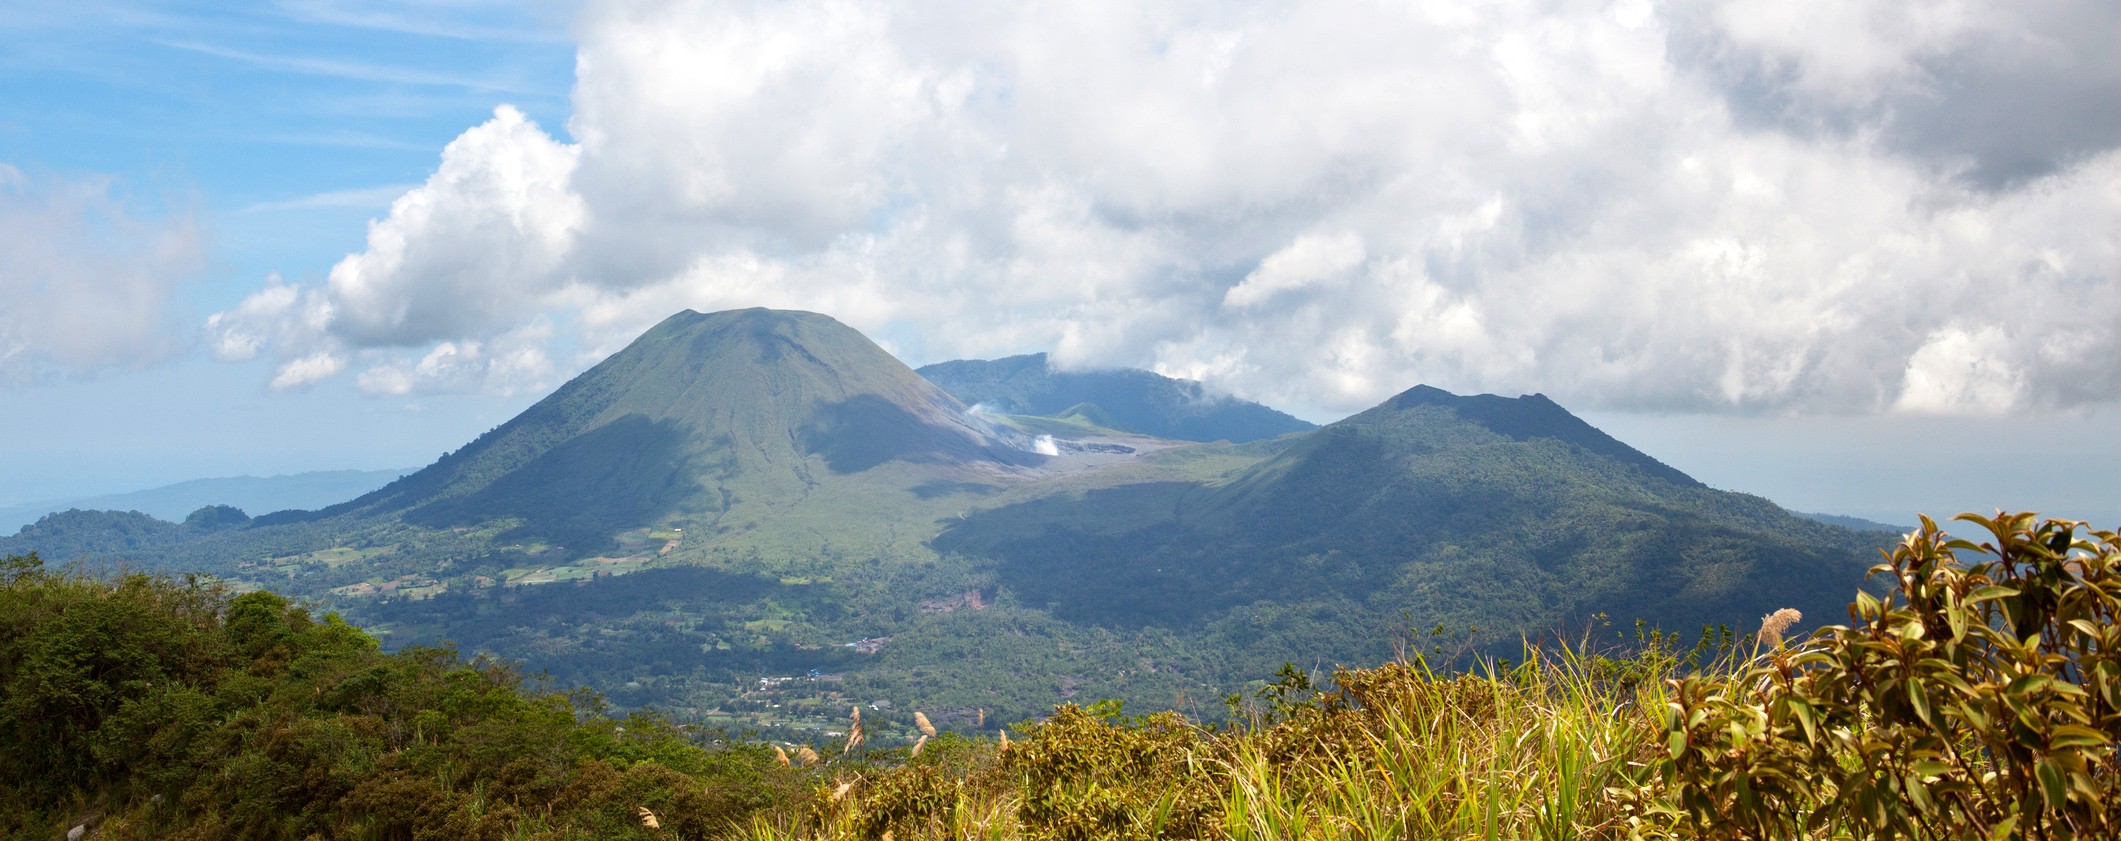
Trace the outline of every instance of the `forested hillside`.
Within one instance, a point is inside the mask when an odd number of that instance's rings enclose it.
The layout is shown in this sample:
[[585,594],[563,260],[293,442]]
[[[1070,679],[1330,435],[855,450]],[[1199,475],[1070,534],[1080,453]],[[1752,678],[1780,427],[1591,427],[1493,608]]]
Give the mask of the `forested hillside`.
[[292,838],[651,838],[634,811],[649,808],[684,837],[710,837],[788,795],[795,780],[777,775],[770,746],[737,743],[647,717],[608,718],[591,696],[560,694],[528,683],[516,666],[423,647],[382,654],[374,638],[332,616],[316,617],[267,591],[234,596],[218,586],[134,574],[107,580],[48,570],[34,557],[10,556],[0,569],[0,837],[44,840],[85,824],[100,838],[161,839]]

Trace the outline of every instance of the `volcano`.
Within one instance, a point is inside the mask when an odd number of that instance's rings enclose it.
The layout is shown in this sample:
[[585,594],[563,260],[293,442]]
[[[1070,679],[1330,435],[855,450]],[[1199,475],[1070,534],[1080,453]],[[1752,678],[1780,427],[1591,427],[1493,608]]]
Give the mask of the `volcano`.
[[1045,460],[1020,433],[980,423],[969,409],[853,329],[827,316],[806,312],[749,309],[713,313],[679,312],[521,414],[432,465],[374,492],[305,517],[395,515],[410,523],[443,529],[512,522],[516,536],[595,542],[621,530],[679,520],[716,522],[738,511],[751,519],[768,518],[802,504],[825,486],[846,483],[901,487],[917,481],[1003,480]]

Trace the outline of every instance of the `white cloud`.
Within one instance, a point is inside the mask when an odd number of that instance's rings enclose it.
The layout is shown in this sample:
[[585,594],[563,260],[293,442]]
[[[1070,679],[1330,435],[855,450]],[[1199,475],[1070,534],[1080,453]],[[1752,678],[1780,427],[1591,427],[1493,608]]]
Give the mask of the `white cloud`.
[[279,366],[268,386],[275,390],[286,390],[304,387],[334,376],[346,368],[345,356],[328,351],[320,351],[305,356],[290,360]]
[[32,178],[14,167],[0,163],[0,381],[20,383],[53,374],[85,376],[107,368],[135,366],[160,359],[182,347],[180,323],[174,319],[173,294],[180,282],[198,273],[204,266],[204,239],[194,218],[181,212],[160,219],[129,206],[107,179]]
[[388,217],[371,223],[366,251],[343,258],[329,273],[328,289],[334,309],[333,331],[342,338],[362,345],[408,345],[437,341],[514,324],[534,314],[540,296],[564,286],[565,278],[556,273],[586,210],[567,185],[576,161],[575,149],[552,140],[514,108],[502,106],[490,121],[466,132],[443,149],[441,168],[422,185],[393,201]]
[[1968,410],[1998,412],[2009,409],[2018,401],[2025,385],[2008,358],[2014,347],[2001,328],[1991,325],[1972,330],[1956,325],[1934,332],[1909,359],[1903,389],[1896,407],[1916,412],[1941,413]]
[[555,384],[555,369],[540,345],[553,337],[549,324],[538,322],[489,341],[441,341],[416,362],[389,357],[357,375],[356,386],[371,394],[396,395],[423,393],[481,392],[505,395],[548,388]]
[[1328,282],[1361,265],[1367,257],[1360,237],[1351,233],[1334,236],[1303,235],[1287,247],[1267,257],[1240,283],[1225,294],[1223,304],[1227,307],[1250,307],[1264,303],[1280,292],[1295,290]]
[[1919,90],[1927,79],[1922,60],[1940,54],[2000,23],[2002,9],[1993,4],[1952,0],[1945,2],[1907,3],[1894,0],[1785,0],[1773,3],[1706,3],[1718,31],[1732,46],[1752,53],[1803,92],[1845,104],[1868,105],[1887,95]]
[[267,351],[285,359],[270,384],[275,390],[305,386],[363,365],[355,384],[374,394],[478,391],[507,394],[551,385],[554,369],[541,346],[553,333],[537,313],[551,302],[564,299],[569,282],[559,268],[585,215],[582,202],[568,189],[577,149],[552,139],[515,109],[502,105],[491,120],[466,132],[446,147],[438,170],[425,182],[391,201],[388,216],[370,223],[366,250],[338,261],[321,287],[308,288],[273,277],[232,309],[208,317],[204,330],[215,358],[240,361]]
[[[784,306],[822,311],[891,338],[914,361],[1051,349],[1060,365],[1135,365],[1196,374],[1239,394],[1317,411],[1354,410],[1420,381],[1460,390],[1543,391],[1578,407],[1751,411],[1998,411],[2120,398],[2121,121],[2080,120],[2037,144],[2038,122],[1970,140],[1962,127],[2044,78],[2067,88],[2033,118],[2121,97],[2121,72],[2076,32],[2104,19],[2094,4],[2059,4],[2035,13],[2004,2],[1801,4],[1802,8],[1714,2],[1389,6],[1351,0],[1228,3],[1187,0],[1023,4],[661,1],[585,5],[569,144],[505,109],[449,146],[434,177],[399,200],[319,290],[262,291],[218,321],[223,355],[347,352],[367,366],[358,384],[379,392],[503,388],[483,364],[565,375],[680,307]],[[553,325],[542,338],[500,339],[532,323]],[[543,362],[553,346],[578,348],[562,363]]]
[[275,274],[268,277],[265,287],[248,295],[234,309],[209,316],[205,325],[206,342],[212,355],[221,361],[240,361],[254,358],[271,343],[282,349],[308,349],[325,342],[335,314],[334,307],[328,299],[314,291],[306,292]]

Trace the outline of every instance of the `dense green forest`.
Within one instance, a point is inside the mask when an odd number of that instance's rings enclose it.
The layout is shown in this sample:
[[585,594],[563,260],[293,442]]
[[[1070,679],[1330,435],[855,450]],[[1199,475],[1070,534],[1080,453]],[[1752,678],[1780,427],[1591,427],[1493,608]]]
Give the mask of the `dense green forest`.
[[0,805],[0,836],[46,839],[85,823],[107,838],[652,838],[633,811],[644,806],[668,817],[666,827],[690,837],[706,837],[783,798],[801,782],[769,773],[773,752],[647,716],[607,717],[593,696],[558,694],[529,683],[510,663],[462,659],[450,650],[417,648],[382,654],[375,639],[333,616],[316,617],[267,591],[234,596],[218,585],[133,574],[107,579],[47,570],[35,556],[7,558],[0,598]]
[[1915,838],[2098,839],[2121,833],[2121,535],[2021,514],[1968,520],[1989,533],[1979,545],[1925,523],[1873,570],[1883,595],[1859,594],[1841,623],[1798,634],[1796,610],[1768,613],[1755,633],[1693,644],[1644,628],[1623,648],[1584,638],[1466,671],[1437,670],[1419,649],[1381,666],[1316,675],[1291,664],[1253,693],[1225,699],[1236,716],[1206,727],[1172,711],[1138,714],[1116,701],[1060,705],[1035,720],[935,722],[925,714],[853,706],[840,728],[805,744],[674,724],[645,714],[613,719],[592,695],[552,693],[508,665],[429,648],[383,654],[372,637],[330,615],[319,618],[267,591],[236,596],[211,582],[47,569],[36,557],[9,556],[0,572],[0,838],[48,839],[77,828],[93,838],[501,838],[997,839],[1630,838],[1767,839]]

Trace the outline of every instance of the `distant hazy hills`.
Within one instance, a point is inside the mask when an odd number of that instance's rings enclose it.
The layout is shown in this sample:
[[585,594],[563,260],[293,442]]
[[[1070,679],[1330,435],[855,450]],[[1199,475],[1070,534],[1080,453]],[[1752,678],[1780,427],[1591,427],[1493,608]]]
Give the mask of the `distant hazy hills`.
[[910,369],[856,331],[822,314],[757,310],[676,314],[518,416],[426,468],[342,504],[245,520],[222,510],[176,525],[129,514],[55,517],[0,543],[0,551],[72,552],[205,572],[326,601],[355,620],[389,627],[391,643],[447,641],[525,661],[567,683],[591,683],[622,703],[725,712],[763,674],[835,674],[830,692],[902,703],[1027,715],[1076,695],[1206,706],[1286,662],[1369,663],[1394,655],[1418,629],[1478,630],[1477,649],[1512,654],[1522,638],[1640,618],[1675,631],[1722,623],[1741,629],[1780,606],[1830,621],[1856,590],[1882,536],[1801,519],[1759,498],[1714,490],[1591,427],[1545,397],[1460,396],[1421,386],[1325,428],[1148,372],[1055,372],[1038,356]]
[[288,509],[314,509],[362,495],[412,471],[408,470],[334,470],[261,477],[247,476],[190,480],[147,490],[64,499],[29,504],[0,507],[0,534],[9,534],[47,514],[71,509],[125,511],[138,511],[165,521],[181,521],[191,512],[208,505],[230,505],[253,515]]
[[1901,535],[1915,530],[1915,526],[1889,524],[1852,516],[1818,513],[1792,511],[1796,516],[1859,531],[1875,531]]
[[967,405],[979,405],[1004,413],[1057,417],[1076,416],[1108,428],[1172,439],[1203,442],[1222,441],[1245,442],[1314,429],[1316,425],[1254,402],[1209,392],[1198,382],[1175,379],[1142,370],[1063,371],[1052,369],[1044,353],[990,360],[962,360],[924,366],[917,371]]

